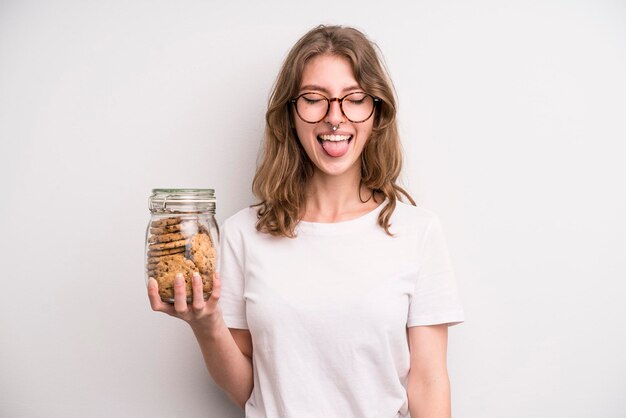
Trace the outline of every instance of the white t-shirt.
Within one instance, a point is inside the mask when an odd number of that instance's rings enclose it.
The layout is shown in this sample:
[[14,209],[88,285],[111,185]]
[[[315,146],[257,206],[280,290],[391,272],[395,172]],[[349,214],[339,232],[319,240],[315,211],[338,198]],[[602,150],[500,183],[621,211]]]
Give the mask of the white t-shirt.
[[246,208],[226,220],[222,226],[220,265],[223,287],[220,303],[228,328],[249,329],[252,337],[254,386],[245,408],[247,418],[395,418],[408,416],[407,381],[410,364],[407,327],[462,322],[464,317],[446,244],[439,219],[433,212],[399,202],[391,218],[391,237],[376,223],[385,202],[375,210],[356,219],[337,223],[299,222],[294,239],[273,237],[256,231],[256,208]]

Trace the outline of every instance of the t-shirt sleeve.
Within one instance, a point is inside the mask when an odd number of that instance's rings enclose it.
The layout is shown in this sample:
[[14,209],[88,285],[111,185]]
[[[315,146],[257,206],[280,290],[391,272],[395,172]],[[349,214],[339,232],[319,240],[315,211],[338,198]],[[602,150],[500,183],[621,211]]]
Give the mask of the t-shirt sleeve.
[[410,302],[407,323],[407,327],[426,325],[446,324],[455,325],[464,321],[464,314],[458,292],[456,281],[443,231],[438,216],[434,215],[426,231],[420,251],[420,265],[413,293],[410,298]]
[[228,328],[248,329],[246,314],[246,303],[244,298],[245,282],[243,263],[243,245],[240,232],[227,220],[221,228],[220,255],[219,262],[219,270],[221,275],[222,287],[219,302],[223,315],[224,320]]

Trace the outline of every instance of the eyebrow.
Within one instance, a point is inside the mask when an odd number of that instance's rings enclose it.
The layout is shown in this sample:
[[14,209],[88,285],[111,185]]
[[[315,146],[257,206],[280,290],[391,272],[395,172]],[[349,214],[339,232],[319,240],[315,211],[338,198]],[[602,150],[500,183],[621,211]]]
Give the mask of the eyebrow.
[[[317,91],[321,91],[325,93],[330,95],[330,94],[329,90],[321,86],[312,84],[308,84],[301,87],[299,91],[310,91],[312,90]],[[356,85],[352,85],[352,86],[347,87],[342,90],[342,93],[349,91],[356,90],[362,90],[361,86]]]

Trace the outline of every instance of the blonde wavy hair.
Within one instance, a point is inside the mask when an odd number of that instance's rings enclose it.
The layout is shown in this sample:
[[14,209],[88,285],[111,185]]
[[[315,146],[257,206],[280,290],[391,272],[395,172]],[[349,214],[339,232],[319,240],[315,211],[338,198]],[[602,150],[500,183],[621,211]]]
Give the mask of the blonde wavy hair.
[[397,200],[406,197],[413,206],[415,202],[405,190],[396,183],[402,167],[402,150],[396,122],[396,101],[392,83],[384,67],[382,57],[378,54],[374,44],[359,30],[350,27],[321,25],[312,29],[296,42],[285,59],[270,95],[266,119],[263,148],[252,185],[253,194],[261,201],[252,207],[258,207],[256,229],[274,236],[295,237],[295,229],[303,214],[306,186],[314,171],[314,167],[297,137],[293,123],[294,114],[290,100],[298,94],[305,65],[314,57],[323,54],[328,54],[347,58],[351,64],[356,81],[364,91],[381,99],[375,110],[372,134],[365,146],[361,156],[361,184],[387,198],[388,202],[379,214],[378,223],[390,236],[390,218],[396,207]]

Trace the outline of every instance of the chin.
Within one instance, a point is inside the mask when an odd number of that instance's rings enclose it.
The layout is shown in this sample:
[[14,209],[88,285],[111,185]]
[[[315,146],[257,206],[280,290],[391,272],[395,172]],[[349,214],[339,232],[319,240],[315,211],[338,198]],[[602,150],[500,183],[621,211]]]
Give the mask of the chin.
[[357,161],[352,161],[350,162],[346,161],[330,163],[322,162],[315,165],[316,169],[321,175],[334,177],[353,176],[360,176],[360,166]]

